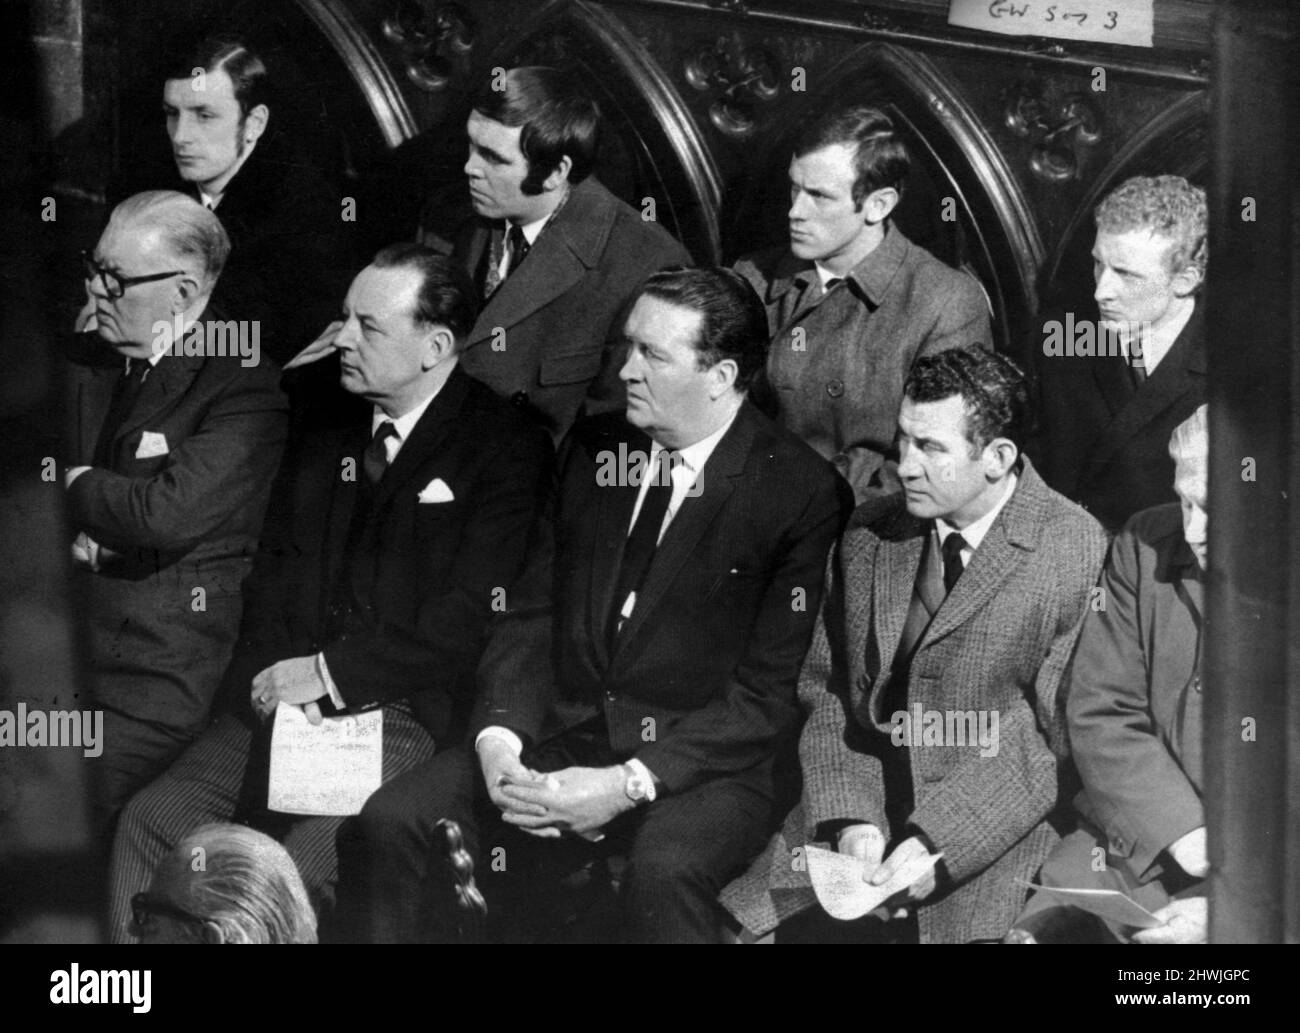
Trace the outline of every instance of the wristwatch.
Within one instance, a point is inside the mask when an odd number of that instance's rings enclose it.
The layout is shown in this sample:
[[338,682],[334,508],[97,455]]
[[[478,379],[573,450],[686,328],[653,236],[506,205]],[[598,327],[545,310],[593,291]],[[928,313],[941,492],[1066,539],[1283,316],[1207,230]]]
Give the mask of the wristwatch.
[[638,805],[642,803],[654,803],[657,793],[652,779],[646,779],[630,765],[625,763],[621,766],[626,776],[625,787],[625,792],[628,798]]

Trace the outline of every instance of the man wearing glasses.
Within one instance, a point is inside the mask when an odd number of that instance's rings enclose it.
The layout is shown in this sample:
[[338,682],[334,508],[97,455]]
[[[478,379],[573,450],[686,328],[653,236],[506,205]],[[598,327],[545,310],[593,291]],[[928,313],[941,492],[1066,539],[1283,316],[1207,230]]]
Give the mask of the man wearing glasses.
[[282,452],[287,426],[286,406],[272,367],[211,349],[171,346],[163,326],[201,343],[209,320],[209,301],[230,249],[228,237],[214,214],[180,193],[156,191],[135,195],[118,205],[95,248],[84,255],[86,286],[93,305],[92,331],[78,335],[70,351],[69,400],[64,473],[77,598],[84,601],[94,707],[104,713],[103,755],[96,761],[97,818],[105,835],[116,813],[131,795],[162,771],[205,726],[211,701],[233,647],[241,613],[241,585],[256,547],[271,483]]

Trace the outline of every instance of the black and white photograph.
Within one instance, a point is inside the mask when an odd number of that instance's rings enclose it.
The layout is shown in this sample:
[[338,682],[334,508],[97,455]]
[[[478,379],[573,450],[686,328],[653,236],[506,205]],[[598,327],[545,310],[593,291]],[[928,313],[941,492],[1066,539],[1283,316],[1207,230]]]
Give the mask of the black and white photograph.
[[[282,968],[288,980],[392,963],[368,945],[436,945],[444,976],[461,946],[868,945],[882,988],[923,986],[906,944],[1211,945],[1212,964],[1174,952],[1091,951],[1068,994],[1099,1016],[1194,1007],[1229,1021],[1268,998],[1253,946],[1300,943],[1300,257],[1300,4],[1264,0],[2,0],[0,78],[0,939],[38,966],[14,993],[38,1008],[96,1004],[177,1017],[164,985],[179,957],[122,946],[315,943],[347,950]],[[948,962],[988,988],[1010,964],[983,957]],[[1066,962],[1013,959],[1030,987]],[[654,970],[634,960],[609,985],[633,985]]]

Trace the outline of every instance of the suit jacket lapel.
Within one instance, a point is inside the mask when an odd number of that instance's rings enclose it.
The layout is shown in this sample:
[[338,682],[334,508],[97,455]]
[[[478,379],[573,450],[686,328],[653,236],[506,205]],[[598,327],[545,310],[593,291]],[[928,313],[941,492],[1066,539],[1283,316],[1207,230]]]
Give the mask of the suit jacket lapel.
[[[875,653],[871,663],[877,670],[868,672],[880,685],[891,670],[897,653],[915,585],[925,540],[924,526],[918,522],[914,532],[900,541],[884,542],[877,550],[872,572],[872,612],[874,616]],[[861,641],[850,641],[856,655],[864,655],[868,643],[865,622],[862,622]]]
[[[517,271],[511,273],[486,302],[465,347],[475,347],[490,338],[495,328],[514,326],[572,288],[598,260],[614,218],[614,211],[603,188],[588,179],[574,186],[564,207],[544,230]],[[475,234],[469,259],[471,272],[476,270],[489,235],[485,230]]]
[[463,406],[469,390],[469,379],[457,365],[417,423],[377,486],[373,506],[373,515],[378,516],[401,488],[417,474],[428,459],[436,453],[440,444],[455,426],[455,418]]
[[[631,517],[639,491],[639,485],[621,483],[615,486],[599,489],[594,538],[592,542],[588,598],[592,601],[588,616],[588,633],[601,669],[607,668],[610,660],[610,621],[617,578],[630,529]],[[651,446],[649,437],[639,432],[627,443],[628,450],[642,449],[648,456]]]
[[155,422],[157,417],[177,402],[206,361],[203,355],[189,356],[168,354],[162,358],[146,377],[135,405],[120,426],[114,439],[114,446],[128,435]]
[[[1172,347],[1139,390],[1130,390],[1123,403],[1091,452],[1090,466],[1094,471],[1189,391],[1196,377],[1205,376],[1204,330],[1201,306],[1198,302],[1191,317]],[[1098,364],[1120,366],[1120,376],[1127,377],[1127,371],[1122,368],[1123,359],[1117,359],[1112,363]]]
[[78,415],[78,463],[93,464],[98,439],[108,413],[115,384],[122,371],[121,362],[112,366],[98,366],[87,368],[78,383],[77,411]]
[[1037,549],[1038,537],[1046,515],[1047,498],[1045,486],[1026,458],[1025,465],[1015,490],[971,559],[969,564],[924,633],[918,649],[948,634],[986,607],[1013,572],[1024,549]]
[[736,480],[742,476],[755,440],[757,428],[750,404],[745,402],[731,428],[721,439],[707,462],[700,479],[702,490],[698,496],[685,498],[660,542],[648,571],[633,612],[618,637],[618,653],[623,653],[649,615],[661,600],[681,567],[693,554],[699,542],[734,490]]

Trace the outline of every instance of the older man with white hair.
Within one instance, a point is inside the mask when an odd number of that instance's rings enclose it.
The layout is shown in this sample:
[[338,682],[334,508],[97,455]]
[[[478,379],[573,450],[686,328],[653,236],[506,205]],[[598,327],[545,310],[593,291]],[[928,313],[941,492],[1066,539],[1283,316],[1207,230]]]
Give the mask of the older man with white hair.
[[1156,924],[1143,930],[1114,920],[1094,920],[1062,906],[1062,898],[1048,891],[1036,894],[1010,936],[1016,942],[1094,940],[1152,943],[1205,941],[1207,906],[1203,880],[1208,871],[1201,748],[1204,577],[1207,561],[1207,406],[1203,405],[1175,429],[1168,448],[1175,464],[1174,489],[1180,501],[1144,510],[1133,516],[1115,541],[1100,584],[1103,603],[1087,614],[1072,669],[1067,710],[1073,758],[1084,786],[1074,802],[1081,818],[1079,829],[1062,841],[1044,864],[1040,881],[1045,887],[1119,890],[1155,915]]
[[175,943],[268,944],[317,942],[316,918],[299,872],[285,848],[268,835],[238,824],[212,823],[193,830],[160,864],[148,889],[136,895],[132,902],[134,933],[144,943]]
[[228,324],[222,324],[222,348],[213,350],[209,302],[229,252],[228,237],[213,212],[177,192],[153,191],[132,196],[117,206],[96,246],[83,255],[85,280],[93,309],[92,329],[77,336],[69,352],[66,499],[73,544],[75,592],[85,604],[94,707],[104,710],[104,751],[94,775],[100,821],[107,826],[130,795],[157,775],[201,732],[239,630],[242,582],[251,567],[272,482],[287,434],[287,409],[274,367],[229,347]]

